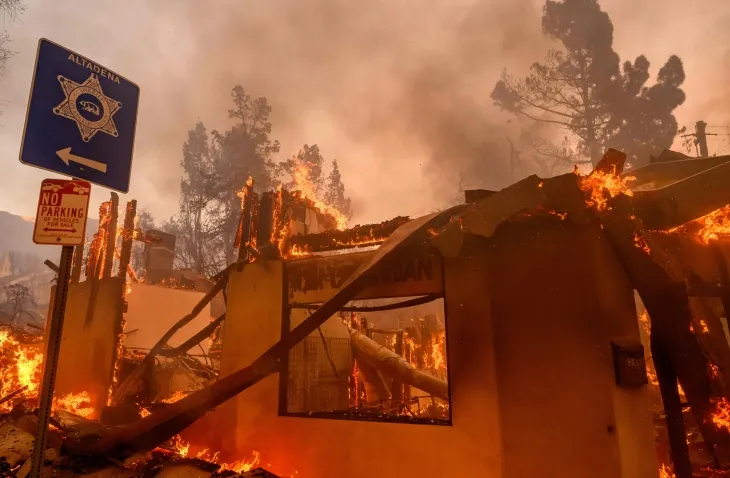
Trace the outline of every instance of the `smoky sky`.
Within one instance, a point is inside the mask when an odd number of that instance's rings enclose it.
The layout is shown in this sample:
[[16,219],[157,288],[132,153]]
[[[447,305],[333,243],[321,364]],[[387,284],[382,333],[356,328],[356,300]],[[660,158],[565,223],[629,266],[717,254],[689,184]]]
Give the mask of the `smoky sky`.
[[[138,83],[141,93],[131,191],[125,199],[134,198],[157,218],[167,218],[177,210],[182,142],[195,122],[201,119],[209,129],[229,128],[230,88],[239,83],[253,96],[267,96],[272,106],[272,138],[282,142],[277,161],[293,155],[303,144],[318,144],[327,160],[337,158],[355,209],[354,222],[380,221],[400,214],[421,216],[458,199],[458,186],[498,189],[510,183],[507,136],[514,133],[514,124],[491,104],[489,95],[503,67],[522,73],[551,46],[540,30],[541,0],[379,0],[358,3],[351,0],[218,0],[214,2],[174,0],[109,2],[33,0],[19,23],[5,21],[15,54],[0,85],[3,114],[0,118],[0,148],[5,168],[0,183],[0,209],[32,217],[40,180],[49,174],[20,165],[17,158],[38,38],[47,37]],[[676,53],[685,61],[687,102],[677,113],[682,126],[703,118],[712,125],[730,124],[730,96],[725,85],[730,81],[729,1],[699,0],[690,8],[678,0],[604,0],[602,4],[615,23],[615,48],[624,60],[646,53],[654,74],[670,54]],[[93,188],[92,205],[109,196],[103,188]],[[716,136],[710,146],[721,151],[723,136]]]

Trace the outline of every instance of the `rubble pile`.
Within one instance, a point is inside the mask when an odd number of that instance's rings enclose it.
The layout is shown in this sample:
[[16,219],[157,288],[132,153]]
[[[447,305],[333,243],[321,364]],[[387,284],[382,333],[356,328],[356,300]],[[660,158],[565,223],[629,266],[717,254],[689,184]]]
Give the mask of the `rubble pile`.
[[[55,477],[87,476],[92,477],[153,477],[176,476],[201,477],[262,477],[277,478],[277,476],[251,463],[236,467],[211,462],[204,459],[181,456],[174,440],[161,446],[146,454],[132,456],[121,462],[111,457],[89,457],[77,456],[66,453],[66,444],[71,443],[93,443],[110,430],[107,426],[63,410],[57,410],[52,414],[45,455],[45,464],[42,476]],[[28,408],[32,400],[19,400],[10,412],[0,415],[0,477],[23,477],[28,476],[37,423],[37,409]]]
[[[127,477],[178,476],[205,477],[218,476],[277,477],[258,466],[258,455],[252,459],[230,463],[219,462],[217,454],[202,452],[195,456],[188,456],[189,445],[178,435],[148,453],[135,455],[123,460],[110,456],[88,457],[71,454],[68,449],[94,443],[117,427],[126,425],[175,402],[185,395],[180,391],[166,398],[160,398],[146,408],[133,403],[128,406],[107,407],[102,411],[100,421],[89,419],[97,414],[89,405],[88,394],[83,393],[55,398],[48,435],[43,476],[63,477],[68,476]],[[42,359],[42,345],[36,337],[27,337],[20,332],[5,327],[0,346],[0,362],[3,378],[0,396],[0,477],[28,477],[38,420],[38,384]],[[193,370],[197,375],[210,372],[197,361],[199,370]],[[184,360],[189,370],[192,360]],[[164,363],[160,367],[171,367],[171,363]],[[133,363],[134,359],[130,354],[126,357]]]

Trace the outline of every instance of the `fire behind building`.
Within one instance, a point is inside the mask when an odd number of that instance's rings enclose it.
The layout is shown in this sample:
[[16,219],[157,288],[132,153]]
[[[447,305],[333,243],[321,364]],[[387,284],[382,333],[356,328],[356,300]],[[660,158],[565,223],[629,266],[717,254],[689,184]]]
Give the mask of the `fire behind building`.
[[[531,176],[501,191],[468,191],[465,204],[421,218],[395,218],[384,223],[343,229],[343,221],[312,198],[282,190],[256,195],[250,183],[244,186],[238,239],[239,261],[211,280],[172,270],[173,238],[134,228],[134,203],[128,204],[123,227],[117,228],[115,197],[102,207],[100,229],[87,257],[77,257],[75,272],[85,263],[86,281],[77,273],[71,288],[58,377],[56,416],[62,452],[50,466],[89,470],[107,467],[114,473],[196,470],[200,473],[252,473],[256,465],[280,476],[469,476],[550,478],[691,476],[728,466],[730,411],[723,373],[730,367],[726,314],[727,260],[723,237],[728,231],[730,157],[661,161],[622,175],[624,155],[611,150],[590,176],[570,174],[544,180]],[[37,393],[37,370],[27,358],[39,357],[42,345],[20,344],[8,334],[3,343],[4,367],[15,375],[2,390],[5,426],[20,430]],[[131,240],[148,242],[147,282],[140,282],[127,267]]]

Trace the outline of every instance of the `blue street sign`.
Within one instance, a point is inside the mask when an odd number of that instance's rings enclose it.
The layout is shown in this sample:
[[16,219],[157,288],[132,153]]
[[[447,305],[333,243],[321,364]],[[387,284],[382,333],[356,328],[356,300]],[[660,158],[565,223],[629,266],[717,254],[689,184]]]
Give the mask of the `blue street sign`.
[[86,58],[45,39],[40,39],[19,160],[24,164],[80,179],[124,193],[129,189],[140,87],[116,73]]

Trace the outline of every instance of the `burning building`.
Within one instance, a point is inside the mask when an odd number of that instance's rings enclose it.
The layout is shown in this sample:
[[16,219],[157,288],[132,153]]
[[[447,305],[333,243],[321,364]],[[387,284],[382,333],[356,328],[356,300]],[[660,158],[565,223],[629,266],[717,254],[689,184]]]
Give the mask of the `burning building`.
[[[193,310],[158,339],[131,372],[117,381],[111,404],[135,403],[147,365],[170,350],[186,351],[220,327],[218,377],[183,397],[141,414],[145,416],[125,426],[106,429],[94,443],[68,442],[71,454],[111,456],[119,463],[174,439],[183,456],[228,457],[255,455],[273,472],[313,477],[431,475],[553,478],[669,476],[668,459],[679,478],[691,477],[687,427],[696,426],[712,467],[727,467],[729,409],[723,378],[729,358],[725,307],[727,274],[723,247],[707,246],[723,207],[730,203],[727,188],[730,157],[659,162],[621,176],[625,156],[611,150],[590,176],[569,174],[549,179],[530,177],[500,191],[468,191],[465,204],[418,219],[398,218],[379,224],[344,228],[341,220],[312,198],[280,190],[257,196],[249,183],[242,192],[242,211],[237,244],[240,260],[215,278]],[[669,449],[666,455],[656,451],[653,384],[658,384]],[[175,343],[171,337],[194,320],[223,290],[227,294],[225,314],[203,313],[204,320]],[[640,299],[648,329],[637,320],[636,293]]]

